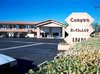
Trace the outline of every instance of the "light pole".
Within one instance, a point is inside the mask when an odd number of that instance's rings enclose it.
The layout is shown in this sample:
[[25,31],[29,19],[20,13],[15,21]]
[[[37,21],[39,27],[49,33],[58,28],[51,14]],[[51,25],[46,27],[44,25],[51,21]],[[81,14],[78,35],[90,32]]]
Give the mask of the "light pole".
[[95,8],[97,13],[95,14],[97,14],[96,17],[96,22],[97,20],[96,25],[96,29],[97,33],[99,30],[98,26],[99,20],[99,16],[100,18],[99,12],[100,6],[96,6],[93,8]]
[[95,8],[97,12],[97,19],[95,20],[99,21],[99,14],[100,6],[95,6]]

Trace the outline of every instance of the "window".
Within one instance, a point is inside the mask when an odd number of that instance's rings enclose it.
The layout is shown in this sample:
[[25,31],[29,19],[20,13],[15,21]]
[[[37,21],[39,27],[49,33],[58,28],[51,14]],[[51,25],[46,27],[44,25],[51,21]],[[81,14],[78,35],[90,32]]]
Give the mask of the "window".
[[59,33],[57,32],[52,34],[54,35],[52,36],[59,36]]
[[9,28],[12,29],[12,25],[9,25]]
[[35,29],[37,27],[34,25],[30,25],[32,26],[30,27]]
[[17,30],[19,27],[19,25],[16,25]]
[[3,25],[0,24],[0,28],[3,28]]
[[16,25],[13,25],[13,28],[16,28]]
[[21,29],[24,29],[25,27],[25,25],[19,25],[20,30]]
[[28,25],[25,25],[25,28],[28,28]]

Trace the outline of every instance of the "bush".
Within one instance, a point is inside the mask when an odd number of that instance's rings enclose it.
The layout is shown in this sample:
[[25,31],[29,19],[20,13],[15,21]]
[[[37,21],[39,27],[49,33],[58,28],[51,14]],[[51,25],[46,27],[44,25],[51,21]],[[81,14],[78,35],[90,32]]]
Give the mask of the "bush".
[[84,42],[78,44],[74,47],[68,50],[72,52],[71,55],[67,54],[68,53],[66,50],[65,54],[60,56],[52,61],[47,63],[47,65],[45,65],[39,66],[39,70],[35,71],[32,72],[34,73],[30,73],[30,72],[27,74],[100,74],[100,44],[99,40],[100,42],[100,37],[94,37],[96,38],[92,38]]

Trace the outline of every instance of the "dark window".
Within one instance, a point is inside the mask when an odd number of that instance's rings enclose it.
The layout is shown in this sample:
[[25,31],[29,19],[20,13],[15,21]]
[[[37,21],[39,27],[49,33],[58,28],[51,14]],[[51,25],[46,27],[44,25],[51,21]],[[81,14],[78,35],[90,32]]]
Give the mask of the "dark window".
[[59,36],[59,33],[53,33],[53,36]]
[[12,29],[12,25],[9,25],[9,28]]
[[31,25],[31,28],[36,28],[36,26],[35,25]]
[[25,25],[19,25],[20,30],[21,29],[25,28]]
[[15,25],[12,27],[16,28],[16,25]]
[[3,25],[0,24],[0,28],[3,28]]

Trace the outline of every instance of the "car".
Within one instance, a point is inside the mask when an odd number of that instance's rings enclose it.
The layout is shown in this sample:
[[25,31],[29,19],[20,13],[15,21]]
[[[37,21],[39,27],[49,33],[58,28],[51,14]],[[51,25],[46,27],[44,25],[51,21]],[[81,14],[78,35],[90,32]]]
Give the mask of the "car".
[[0,54],[0,73],[10,70],[11,68],[17,65],[17,60],[9,56],[2,54]]

